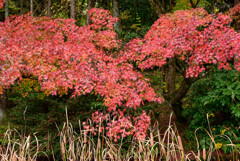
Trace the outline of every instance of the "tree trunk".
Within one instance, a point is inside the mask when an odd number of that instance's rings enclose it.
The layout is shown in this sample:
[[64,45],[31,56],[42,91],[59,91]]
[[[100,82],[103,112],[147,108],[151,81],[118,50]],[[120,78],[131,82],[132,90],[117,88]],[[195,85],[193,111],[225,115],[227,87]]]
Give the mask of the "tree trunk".
[[113,17],[117,17],[118,19],[117,23],[116,21],[114,25],[114,26],[117,32],[118,31],[119,33],[120,29],[120,17],[119,4],[119,0],[113,0]]
[[3,118],[5,110],[6,110],[6,94],[4,91],[3,94],[0,95],[0,120]]
[[173,109],[178,121],[182,123],[186,122],[185,121],[185,119],[182,115],[183,109],[181,100],[186,96],[191,86],[197,79],[191,78],[184,78],[184,79],[181,85],[177,91],[175,93],[173,97],[171,97],[170,101],[169,101]]
[[173,0],[169,0],[169,12],[172,12],[173,8]]
[[9,16],[9,0],[6,0],[5,3],[5,18],[8,18]]
[[[175,58],[171,58],[168,63],[168,68],[167,77],[167,81],[166,79],[168,94],[167,99],[168,99],[170,103],[175,115],[176,115],[177,121],[181,122],[182,124],[185,120],[184,117],[182,115],[183,109],[181,100],[187,93],[189,88],[187,89],[186,90],[186,85],[184,82],[182,85],[179,89],[181,88],[181,90],[178,90],[176,94],[176,83],[175,81],[176,75]],[[178,96],[183,96],[182,98]]]
[[47,16],[50,17],[51,17],[51,9],[52,1],[50,0],[48,0],[47,11]]
[[76,19],[75,18],[75,0],[72,0],[70,1],[71,5],[70,3],[71,8],[70,6],[71,9],[70,14],[70,18]]
[[107,0],[107,9],[110,10],[110,5],[111,7],[110,1],[111,0]]
[[[94,9],[95,4],[95,0],[88,0],[88,11],[90,11],[93,7]],[[89,14],[87,14],[87,19],[86,23],[87,25],[91,23],[90,20]]]
[[23,15],[23,0],[20,0],[20,14]]
[[46,16],[48,15],[47,11],[48,13],[48,0],[44,0],[44,8],[43,15]]
[[180,101],[177,102],[173,104],[171,104],[171,106],[173,110],[176,117],[176,120],[179,122],[184,124],[185,122],[186,124],[186,120],[182,115],[183,109],[182,104],[184,104]]
[[183,80],[181,83],[180,87],[176,90],[176,84],[175,80],[176,76],[176,71],[177,67],[175,58],[170,58],[167,64],[167,80],[166,78],[167,90],[168,90],[167,94],[163,94],[165,100],[167,100],[171,106],[176,116],[177,121],[183,123],[185,122],[185,118],[182,115],[183,109],[182,104],[183,106],[182,100],[187,94],[191,86],[197,79],[198,78],[185,78],[185,74],[183,72]]
[[168,66],[167,81],[166,79],[167,84],[168,94],[170,98],[174,97],[175,93],[175,83],[176,73],[175,62],[175,58],[171,58],[169,61]]
[[153,1],[155,0],[148,0],[149,3],[157,15],[157,16],[161,16],[159,15],[163,14],[162,6],[160,2],[158,1],[160,0]]
[[190,0],[190,1],[192,8],[196,8],[198,4],[200,1],[201,0],[197,0],[196,4],[195,2],[194,4],[193,0]]
[[167,10],[166,0],[162,0],[162,10],[165,14]]
[[30,8],[31,16],[33,16],[33,0],[30,0]]

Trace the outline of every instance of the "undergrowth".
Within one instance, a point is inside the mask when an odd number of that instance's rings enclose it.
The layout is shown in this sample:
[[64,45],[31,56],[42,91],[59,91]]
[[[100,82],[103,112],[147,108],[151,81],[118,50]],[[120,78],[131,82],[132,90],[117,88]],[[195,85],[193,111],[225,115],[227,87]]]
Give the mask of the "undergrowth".
[[[207,141],[208,146],[200,146],[201,138],[198,138],[198,133],[200,128],[195,131],[196,151],[186,151],[183,145],[182,138],[178,133],[176,126],[171,123],[171,117],[167,128],[164,132],[160,132],[160,126],[157,122],[153,126],[149,127],[149,132],[147,136],[144,140],[134,140],[133,138],[127,139],[122,138],[117,143],[106,136],[106,130],[100,132],[100,128],[96,131],[86,130],[82,129],[82,122],[78,121],[78,131],[76,131],[69,119],[66,111],[66,120],[61,128],[57,127],[60,150],[59,152],[63,161],[79,161],[96,160],[100,161],[107,160],[116,161],[114,160],[125,161],[129,161],[133,160],[140,161],[171,160],[179,160],[183,161],[192,160],[226,160],[226,158],[223,154],[217,142],[217,138],[220,137],[226,140],[223,146],[228,146],[231,150],[230,156],[231,160],[235,161],[239,160],[240,152],[240,148],[238,144],[234,144],[228,136],[224,134],[222,135],[213,135],[211,128],[207,129],[202,129],[207,133],[208,137]],[[2,161],[36,161],[44,156],[49,160],[57,160],[54,154],[50,158],[43,150],[44,144],[42,140],[38,140],[36,133],[27,135],[9,127],[1,144],[0,155]]]

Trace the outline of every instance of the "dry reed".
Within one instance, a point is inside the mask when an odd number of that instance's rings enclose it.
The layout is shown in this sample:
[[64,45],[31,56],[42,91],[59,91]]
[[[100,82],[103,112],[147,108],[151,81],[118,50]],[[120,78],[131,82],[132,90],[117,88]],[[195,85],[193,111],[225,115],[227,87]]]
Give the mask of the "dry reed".
[[[159,126],[156,122],[149,130],[150,134],[145,140],[132,140],[121,138],[118,143],[113,142],[112,139],[107,137],[104,129],[101,133],[99,128],[95,136],[91,130],[82,130],[82,124],[79,120],[79,131],[74,131],[73,125],[68,121],[68,117],[66,112],[66,121],[59,132],[60,136],[60,143],[62,160],[65,161],[137,161],[158,161],[162,160],[173,161],[203,160],[210,161],[215,150],[218,156],[218,150],[216,147],[215,138],[210,131],[205,130],[211,139],[210,147],[208,151],[204,148],[201,155],[198,138],[196,137],[198,152],[193,152],[185,151],[181,136],[179,135],[175,125],[171,124],[171,118],[166,130],[161,134]],[[5,145],[0,152],[1,161],[36,161],[41,147],[37,138],[35,135],[25,137],[20,135],[16,130],[11,130],[9,128],[5,136]],[[231,143],[226,146],[231,146],[235,152],[232,157],[234,161],[237,161],[240,155],[239,150],[231,141],[227,136],[222,135],[221,137],[225,137]],[[217,160],[223,160],[220,155]],[[93,126],[90,121],[89,120],[90,126]],[[199,129],[195,130],[197,134]]]

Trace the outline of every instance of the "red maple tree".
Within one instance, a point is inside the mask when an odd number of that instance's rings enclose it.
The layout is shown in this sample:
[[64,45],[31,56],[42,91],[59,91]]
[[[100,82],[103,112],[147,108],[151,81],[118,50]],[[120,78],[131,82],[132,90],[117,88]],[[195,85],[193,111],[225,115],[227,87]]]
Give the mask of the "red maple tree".
[[[139,69],[150,69],[154,67],[161,67],[166,75],[166,83],[168,92],[163,95],[165,99],[169,101],[173,108],[175,113],[180,121],[184,119],[181,115],[183,109],[181,101],[186,95],[193,82],[206,75],[206,73],[217,67],[220,69],[232,69],[230,65],[233,62],[235,69],[240,70],[239,58],[240,50],[240,36],[230,25],[231,21],[230,17],[222,14],[212,15],[207,13],[204,9],[198,8],[199,9],[194,9],[182,11],[176,11],[175,13],[163,15],[154,23],[143,39],[134,39],[126,45],[126,50],[122,52],[123,62],[135,61]],[[179,88],[176,88],[176,84],[175,82],[177,74],[182,76]]]
[[[173,14],[162,15],[155,23],[143,39],[134,39],[126,45],[124,50],[121,50],[117,55],[115,51],[120,50],[120,40],[117,40],[113,25],[116,20],[111,16],[109,11],[94,8],[90,12],[91,20],[92,24],[82,27],[75,25],[75,20],[71,19],[54,19],[47,17],[32,17],[29,15],[17,16],[13,16],[0,23],[0,92],[4,88],[14,84],[24,77],[30,77],[39,81],[42,91],[47,94],[56,95],[71,94],[73,97],[77,95],[84,95],[92,92],[102,96],[104,103],[108,108],[109,112],[116,112],[118,107],[138,108],[145,100],[163,102],[163,98],[155,92],[148,80],[129,63],[133,61],[143,70],[155,67],[165,67],[167,77],[166,81],[168,89],[167,95],[163,95],[165,99],[169,101],[172,106],[177,117],[182,120],[181,114],[182,110],[181,101],[185,96],[194,81],[204,76],[204,71],[207,72],[218,66],[219,69],[231,69],[230,63],[234,62],[235,68],[239,70],[240,35],[233,30],[229,25],[231,21],[229,17],[221,14],[215,15],[211,15],[202,9],[195,9],[183,11],[178,11]],[[134,124],[128,116],[123,116],[121,111],[118,111],[117,121],[108,123],[109,135],[114,134],[115,139],[118,139],[120,133],[126,125],[135,126],[138,130],[134,132],[136,138],[143,138],[149,124],[149,119],[144,112],[141,116],[134,118]],[[176,73],[180,73],[183,77],[181,86],[177,90],[175,84]],[[127,136],[133,133],[133,131],[126,131],[120,135]]]
[[43,91],[47,94],[57,95],[58,94],[67,94],[72,89],[71,95],[82,95],[93,92],[101,95],[104,99],[104,104],[111,110],[115,110],[117,106],[138,107],[144,100],[153,101],[162,101],[150,86],[149,81],[138,72],[133,69],[133,66],[128,63],[120,63],[114,56],[111,51],[119,47],[119,41],[115,39],[116,35],[113,29],[113,25],[115,20],[107,11],[99,9],[94,9],[90,12],[92,24],[87,26],[81,27],[76,26],[74,19],[54,19],[46,17],[32,17],[28,15],[20,16],[14,16],[8,19],[4,23],[0,23],[0,61],[1,65],[0,74],[0,87],[6,87],[27,76],[37,77]]
[[[0,23],[0,91],[14,84],[18,81],[26,77],[38,80],[41,86],[41,90],[48,95],[61,95],[66,94],[76,96],[92,93],[98,94],[103,97],[104,105],[108,107],[109,112],[115,111],[118,106],[133,108],[140,106],[145,100],[150,101],[157,101],[160,103],[164,100],[156,94],[149,81],[139,72],[135,70],[131,64],[121,62],[116,57],[113,51],[118,50],[120,41],[116,39],[116,34],[113,27],[116,19],[111,16],[109,11],[94,8],[90,12],[91,20],[92,24],[82,27],[75,25],[75,20],[71,19],[54,19],[47,17],[33,17],[28,14],[21,16],[13,16]],[[136,134],[139,138],[141,134]],[[122,117],[118,119],[124,120]]]

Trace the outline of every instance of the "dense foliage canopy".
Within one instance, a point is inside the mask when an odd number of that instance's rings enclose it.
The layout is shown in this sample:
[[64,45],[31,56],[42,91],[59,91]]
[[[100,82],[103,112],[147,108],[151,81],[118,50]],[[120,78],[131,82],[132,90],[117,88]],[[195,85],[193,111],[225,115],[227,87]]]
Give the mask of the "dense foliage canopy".
[[76,26],[73,19],[54,19],[46,17],[32,17],[28,15],[20,16],[14,16],[8,19],[3,23],[0,24],[0,28],[1,46],[0,44],[1,56],[0,60],[1,62],[1,87],[11,85],[23,77],[36,76],[41,84],[42,89],[45,93],[54,95],[59,94],[65,94],[80,95],[93,92],[100,94],[104,99],[105,105],[111,109],[115,110],[117,105],[121,106],[134,107],[140,106],[143,100],[163,102],[161,98],[157,98],[156,94],[146,79],[138,72],[133,70],[133,66],[127,63],[119,63],[118,59],[114,58],[111,50],[116,50],[119,46],[119,41],[115,39],[116,35],[113,29],[115,19],[110,16],[108,11],[96,9],[92,9],[90,13],[92,16],[92,24],[87,26],[81,27]]
[[[94,8],[89,11],[90,20],[90,24],[82,27],[77,26],[74,19],[68,19],[45,17],[34,17],[29,14],[18,16],[6,17],[5,21],[0,23],[0,92],[7,88],[19,82],[24,78],[37,80],[41,87],[41,91],[47,95],[59,95],[57,96],[70,95],[73,97],[82,95],[93,94],[100,95],[103,99],[104,105],[108,107],[108,113],[112,112],[119,119],[114,120],[107,124],[108,135],[117,139],[120,137],[119,132],[124,137],[131,135],[141,139],[144,138],[148,127],[150,123],[150,119],[144,111],[142,115],[136,117],[124,116],[119,107],[123,109],[128,107],[135,109],[144,104],[144,101],[154,101],[162,104],[165,97],[159,94],[151,87],[150,80],[146,78],[139,70],[134,68],[136,66],[142,70],[166,66],[171,70],[171,65],[184,77],[183,80],[198,79],[207,75],[205,74],[215,68],[230,70],[233,65],[236,70],[240,71],[240,67],[239,63],[240,59],[240,34],[235,31],[230,25],[231,21],[230,17],[222,14],[210,14],[205,10],[200,8],[182,11],[177,11],[172,14],[164,14],[153,24],[151,28],[143,38],[137,38],[132,40],[124,46],[118,36],[114,29],[114,23],[118,20],[112,17],[109,11]],[[186,95],[192,83],[192,81],[187,86],[179,87],[179,93],[169,92],[171,95],[169,101],[174,109],[177,102],[181,102],[182,98]],[[92,115],[94,123],[98,124],[101,121],[108,121],[107,116],[102,113],[97,112]],[[83,128],[88,129],[87,123]],[[0,1],[1,8],[4,1]],[[127,127],[128,131],[122,130]],[[135,126],[135,132],[132,126]],[[172,80],[176,80],[174,76]]]
[[179,63],[178,62],[180,72],[186,73],[186,77],[198,77],[200,73],[206,70],[210,65],[217,64],[219,69],[231,69],[229,62],[234,62],[236,70],[239,70],[240,36],[237,32],[232,29],[230,25],[231,19],[227,16],[221,14],[215,15],[208,14],[204,9],[198,8],[200,9],[195,9],[183,11],[177,11],[173,14],[162,15],[153,25],[152,27],[143,39],[134,39],[127,45],[127,49],[124,55],[126,57],[126,61],[132,60],[137,62],[139,68],[144,69],[153,68],[155,65],[160,67],[169,62],[168,59],[175,57]]

